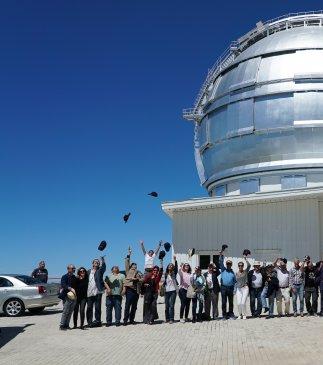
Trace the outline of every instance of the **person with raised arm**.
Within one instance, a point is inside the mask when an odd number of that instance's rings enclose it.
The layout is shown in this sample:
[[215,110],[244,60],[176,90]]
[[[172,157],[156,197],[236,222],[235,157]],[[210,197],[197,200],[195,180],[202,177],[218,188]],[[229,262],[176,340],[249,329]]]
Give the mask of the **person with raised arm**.
[[151,272],[154,266],[154,260],[159,251],[162,244],[162,241],[159,241],[157,248],[154,250],[156,251],[150,250],[147,252],[144,246],[144,242],[142,239],[140,242],[141,248],[145,258],[145,266],[144,264],[145,273],[147,273]]
[[289,276],[289,272],[287,269],[287,259],[279,258],[275,260],[274,265],[277,276],[279,283],[279,288],[276,294],[277,312],[279,317],[283,316],[282,303],[284,299],[285,309],[284,311],[286,316],[289,316],[290,310],[290,299]]
[[[102,326],[101,317],[101,313],[102,295],[105,289],[104,281],[103,280],[103,276],[106,270],[106,266],[105,261],[103,255],[100,260],[95,258],[92,262],[92,269],[88,270],[89,281],[88,285],[87,296],[87,322],[89,327],[98,327]],[[93,321],[93,307],[95,307],[95,321]]]
[[125,259],[125,267],[126,277],[124,283],[124,292],[126,299],[123,324],[125,327],[128,323],[135,324],[135,317],[137,309],[137,305],[139,298],[141,285],[143,280],[143,275],[139,272],[137,268],[137,264],[133,262],[131,264],[130,260],[132,252],[131,247],[129,246],[127,255]]
[[[247,319],[246,314],[246,304],[247,298],[249,294],[248,279],[248,275],[251,265],[248,260],[246,255],[244,255],[244,261],[239,261],[238,264],[238,271],[236,274],[236,285],[237,289],[236,291],[236,295],[238,310],[239,314],[238,319]],[[245,266],[245,262],[246,264],[246,269]]]
[[178,264],[175,255],[174,258],[174,263],[169,263],[166,269],[165,275],[165,279],[163,284],[165,289],[165,318],[166,322],[171,324],[174,323],[174,310],[175,304],[178,288],[177,276],[178,270]]

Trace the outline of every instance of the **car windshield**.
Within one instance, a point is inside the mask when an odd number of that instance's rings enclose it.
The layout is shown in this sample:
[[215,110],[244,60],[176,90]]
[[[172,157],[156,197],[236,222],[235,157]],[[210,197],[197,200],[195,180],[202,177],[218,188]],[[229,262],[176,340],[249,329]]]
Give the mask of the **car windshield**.
[[36,279],[26,275],[15,275],[14,277],[19,280],[23,282],[28,285],[39,284],[43,283],[38,279]]

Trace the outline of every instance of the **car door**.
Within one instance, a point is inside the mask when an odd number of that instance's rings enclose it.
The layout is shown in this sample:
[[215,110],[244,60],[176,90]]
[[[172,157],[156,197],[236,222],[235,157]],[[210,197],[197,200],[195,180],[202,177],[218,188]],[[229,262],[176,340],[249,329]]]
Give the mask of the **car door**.
[[0,311],[2,311],[3,306],[7,299],[11,297],[12,291],[14,290],[14,286],[12,282],[6,278],[2,277],[0,277]]

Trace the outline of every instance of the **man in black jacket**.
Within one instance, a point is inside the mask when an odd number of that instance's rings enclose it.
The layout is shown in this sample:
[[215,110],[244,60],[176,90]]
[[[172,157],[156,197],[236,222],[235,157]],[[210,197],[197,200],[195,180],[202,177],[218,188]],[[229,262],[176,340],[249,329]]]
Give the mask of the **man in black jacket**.
[[208,272],[204,273],[205,280],[206,280],[205,303],[205,314],[207,319],[210,319],[211,305],[212,303],[212,318],[215,319],[218,317],[218,298],[220,290],[220,286],[218,280],[218,276],[220,275],[220,271],[214,263],[210,263],[208,267]]
[[[101,317],[101,313],[102,295],[105,289],[103,278],[104,273],[106,270],[106,266],[105,262],[104,257],[101,257],[101,263],[99,259],[94,259],[92,262],[92,269],[88,270],[89,280],[88,288],[87,297],[88,295],[87,302],[87,322],[89,327],[98,327],[102,326]],[[93,321],[93,306],[95,306],[95,321]]]
[[[75,270],[75,266],[71,264],[67,266],[67,274],[63,275],[61,279],[61,287],[59,295],[59,298],[63,300],[63,310],[60,325],[60,330],[64,330],[69,329],[69,324],[76,302],[76,297],[75,290],[77,283],[77,279],[74,274]],[[68,295],[69,292],[73,293],[75,297],[72,298],[73,295],[69,296]]]

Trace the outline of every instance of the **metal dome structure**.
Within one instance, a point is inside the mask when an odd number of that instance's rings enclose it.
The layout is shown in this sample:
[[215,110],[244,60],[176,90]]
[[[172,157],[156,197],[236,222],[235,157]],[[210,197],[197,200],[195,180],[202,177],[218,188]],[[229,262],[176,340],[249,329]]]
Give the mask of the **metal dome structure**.
[[306,177],[307,173],[322,175],[323,171],[323,11],[291,14],[263,23],[258,21],[255,28],[233,43],[229,47],[209,71],[195,102],[194,107],[183,111],[184,119],[195,121],[195,155],[198,172],[202,184],[212,196],[230,195],[233,191],[239,194],[247,194],[261,191],[266,184],[275,190],[302,187],[306,187]]

